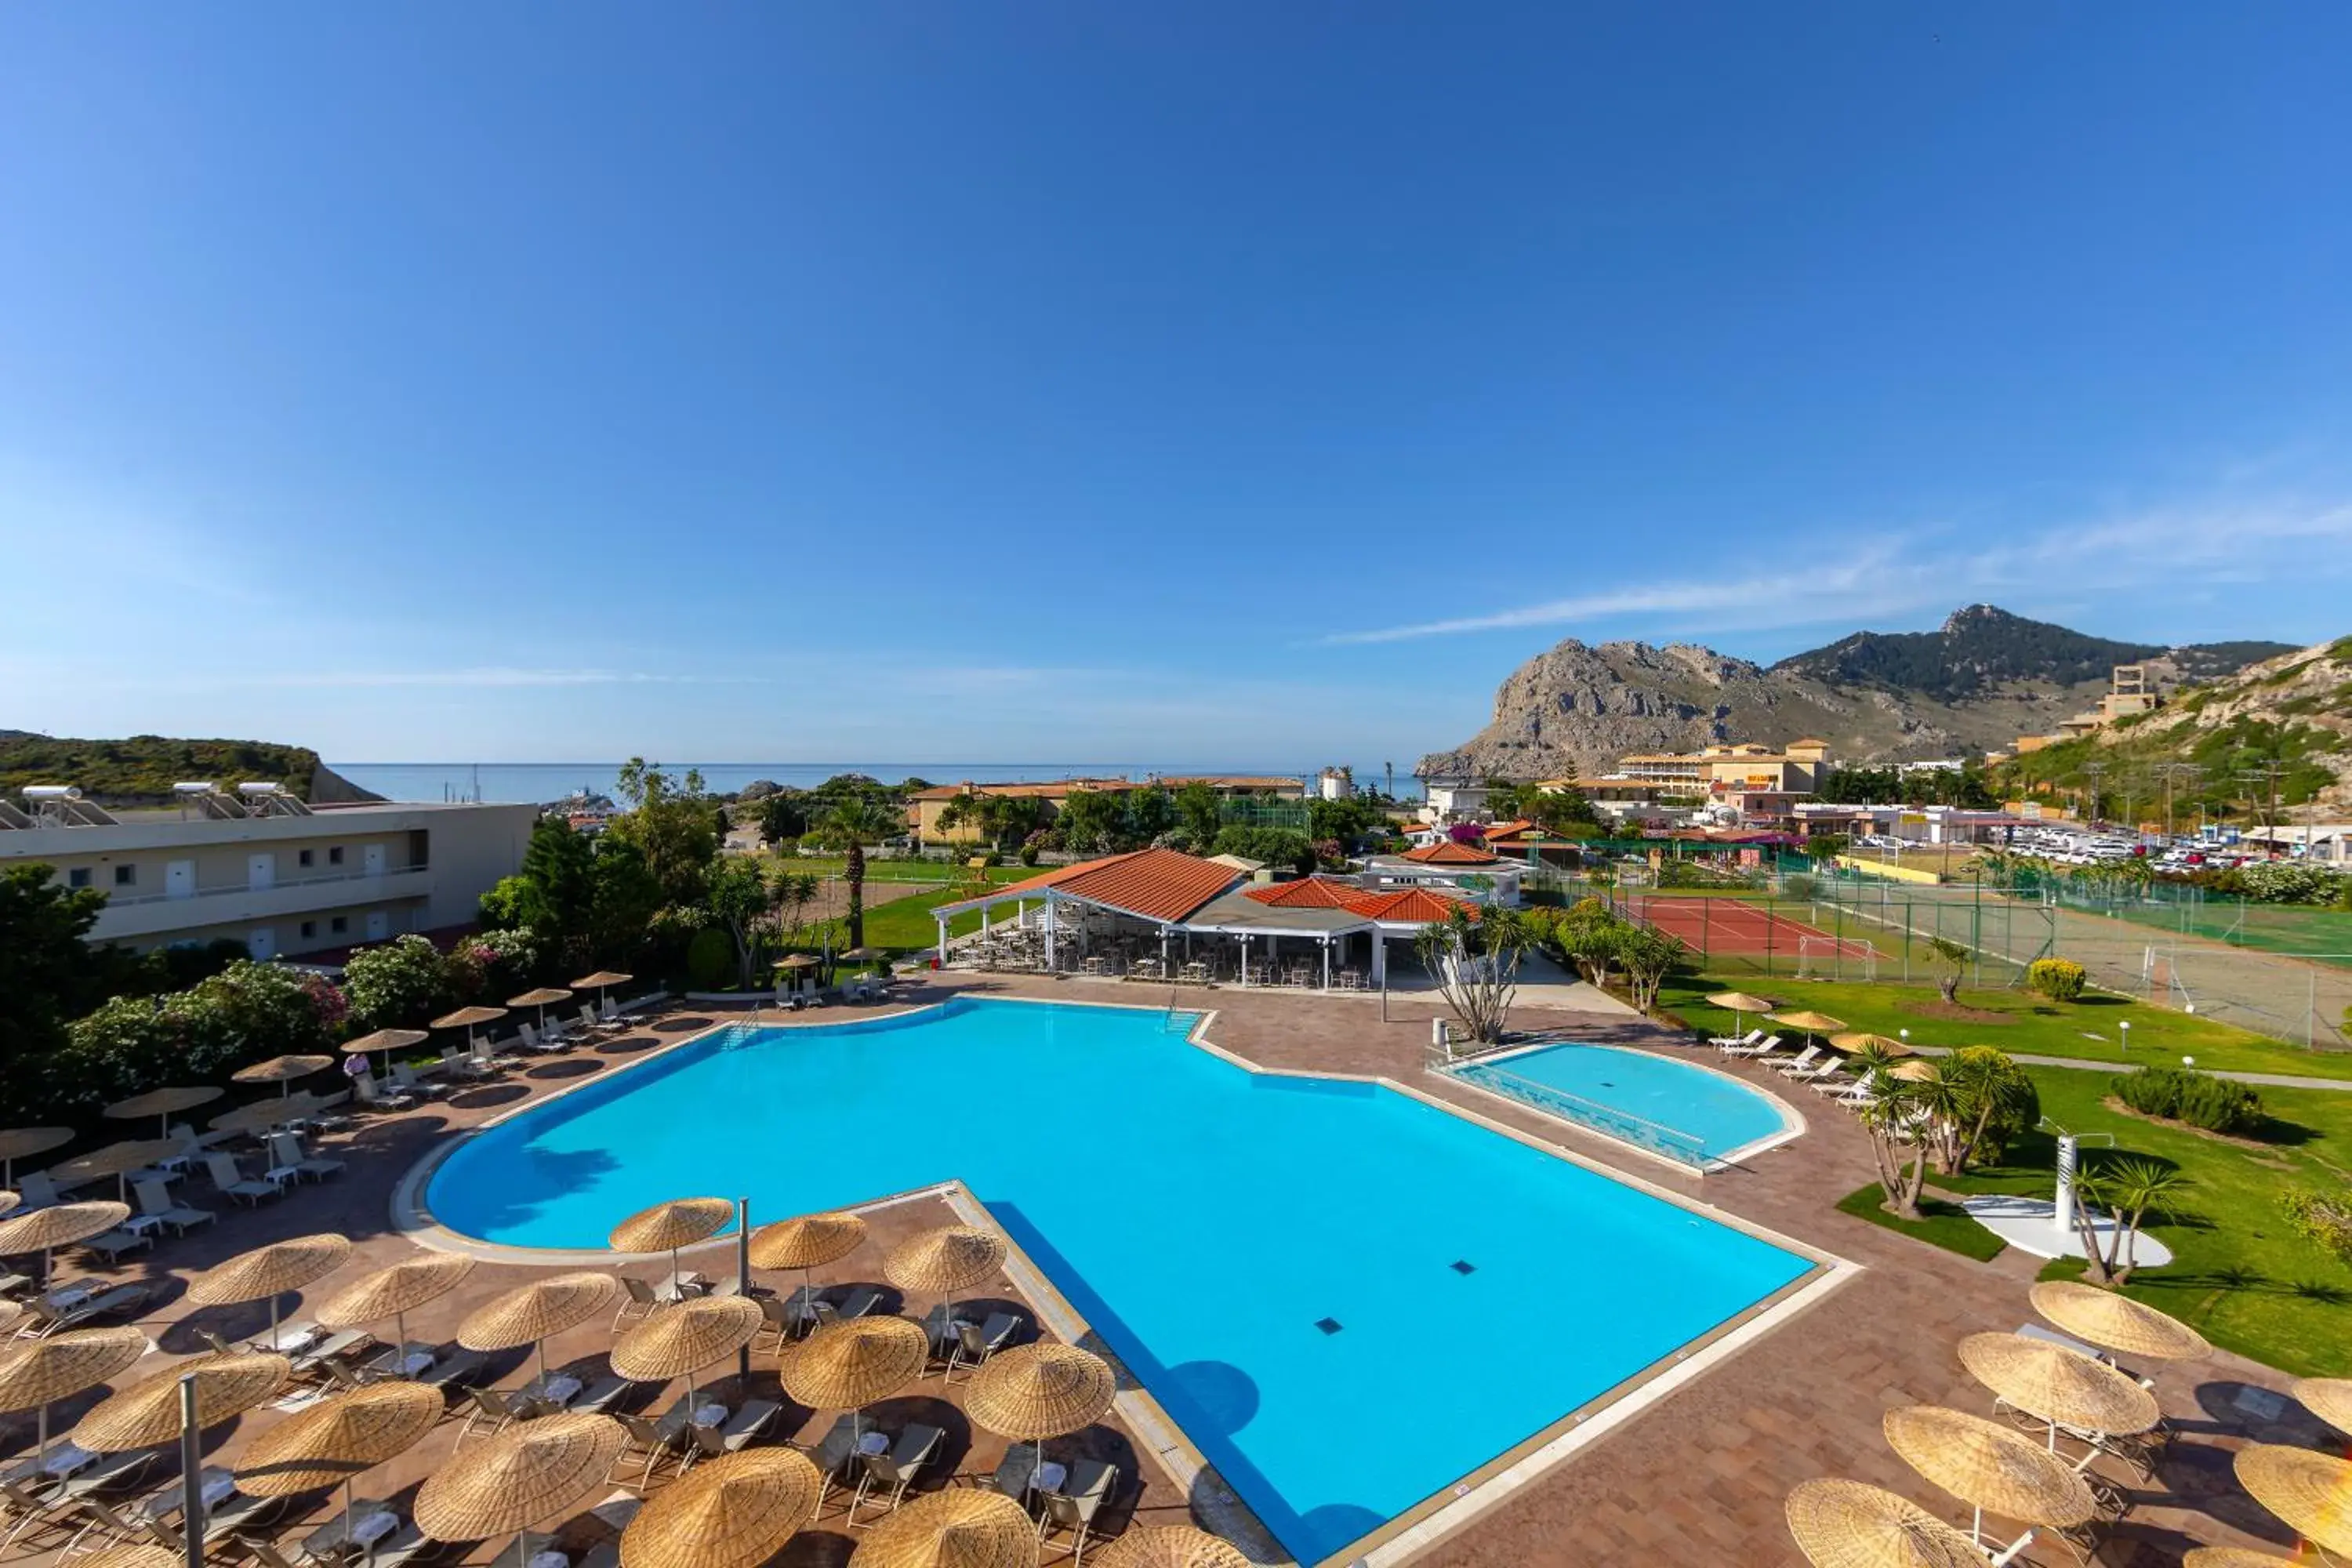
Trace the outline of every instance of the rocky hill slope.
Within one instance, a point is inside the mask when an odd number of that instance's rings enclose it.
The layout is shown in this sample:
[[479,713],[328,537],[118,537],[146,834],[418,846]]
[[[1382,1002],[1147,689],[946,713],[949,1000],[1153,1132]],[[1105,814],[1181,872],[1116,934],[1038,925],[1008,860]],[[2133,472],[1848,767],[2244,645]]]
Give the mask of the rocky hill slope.
[[2186,693],[2162,710],[2086,737],[2019,757],[2002,772],[2002,782],[2021,792],[2083,795],[2095,784],[2104,815],[2134,820],[2148,819],[2169,784],[2176,814],[2201,805],[2211,815],[2240,822],[2267,820],[2275,803],[2278,821],[2341,821],[2352,815],[2352,637],[2269,658]]
[[1927,758],[2009,746],[2019,734],[2048,732],[2058,721],[2096,703],[2115,663],[2142,662],[2167,687],[2228,674],[2254,659],[2286,651],[2285,644],[2211,644],[2169,648],[2097,638],[1981,605],[1957,611],[1936,633],[1859,634],[1765,667],[1696,645],[1565,641],[1513,671],[1497,691],[1493,722],[1458,748],[1424,756],[1417,771],[1427,773],[1525,778],[1610,773],[1625,753],[1689,750],[1716,742],[1751,741],[1775,745],[1811,736],[1830,742],[1835,758],[1856,762]]
[[75,785],[101,805],[134,805],[168,804],[174,783],[207,779],[227,789],[246,781],[284,784],[305,800],[320,803],[366,802],[381,799],[334,773],[309,749],[259,742],[231,740],[184,740],[145,735],[116,740],[56,738],[21,731],[0,731],[0,794],[12,794],[28,784],[53,784]]

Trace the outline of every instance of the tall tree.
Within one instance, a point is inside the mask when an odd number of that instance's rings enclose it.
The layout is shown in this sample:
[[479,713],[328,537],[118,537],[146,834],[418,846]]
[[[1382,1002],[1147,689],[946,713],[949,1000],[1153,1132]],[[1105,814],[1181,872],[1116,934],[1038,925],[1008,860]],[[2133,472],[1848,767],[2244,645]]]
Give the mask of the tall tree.
[[1532,933],[1516,910],[1488,906],[1474,914],[1466,906],[1455,906],[1444,920],[1425,924],[1415,936],[1415,950],[1466,1033],[1479,1044],[1495,1044],[1502,1039],[1515,993],[1518,969]]
[[848,895],[845,922],[850,948],[864,946],[864,890],[866,865],[864,845],[887,836],[889,822],[867,799],[853,796],[841,800],[821,821],[817,830],[828,847],[839,848],[845,855],[844,875]]
[[0,1072],[14,1074],[62,1046],[68,1022],[103,998],[88,994],[90,953],[85,941],[106,901],[106,894],[92,889],[72,889],[55,880],[54,868],[47,864],[23,863],[0,870]]
[[619,771],[617,787],[630,809],[614,819],[606,832],[637,847],[667,904],[686,905],[699,902],[722,841],[722,815],[707,797],[699,772],[690,770],[678,780],[641,758],[631,758]]
[[753,960],[759,948],[762,923],[777,906],[777,889],[751,858],[734,857],[725,859],[711,878],[708,899],[709,908],[728,931],[735,945],[739,984],[747,989],[753,984]]
[[1222,826],[1222,806],[1215,790],[1207,784],[1195,781],[1181,787],[1175,795],[1174,802],[1181,826],[1196,853],[1209,854]]

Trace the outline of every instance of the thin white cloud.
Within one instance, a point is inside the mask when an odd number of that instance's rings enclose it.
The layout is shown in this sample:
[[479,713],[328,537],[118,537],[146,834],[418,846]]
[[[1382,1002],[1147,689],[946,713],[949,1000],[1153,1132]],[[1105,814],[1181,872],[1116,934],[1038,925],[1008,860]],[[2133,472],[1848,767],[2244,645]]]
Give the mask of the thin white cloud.
[[2092,573],[2103,591],[2182,585],[2185,573],[2243,582],[2344,575],[2352,542],[2352,504],[2316,508],[2287,506],[2164,511],[2092,521],[2024,538],[1991,538],[1935,526],[1919,527],[1903,542],[1853,539],[1810,542],[1807,552],[1826,563],[1799,572],[1777,569],[1709,580],[1668,582],[1585,594],[1468,615],[1331,635],[1318,640],[1326,646],[1378,644],[1509,629],[1633,619],[1664,622],[1684,634],[1813,625],[1854,619],[1856,601],[1839,595],[1865,595],[1866,613],[1876,619],[2002,592],[2045,591],[2064,574]]

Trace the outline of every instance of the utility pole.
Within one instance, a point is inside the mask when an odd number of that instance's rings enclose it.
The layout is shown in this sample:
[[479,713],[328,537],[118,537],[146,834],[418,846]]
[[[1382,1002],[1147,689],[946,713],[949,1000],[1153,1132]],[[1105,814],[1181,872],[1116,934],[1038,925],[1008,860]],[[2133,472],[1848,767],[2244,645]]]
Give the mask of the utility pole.
[[2084,764],[2083,770],[2089,780],[2090,795],[2086,821],[2087,825],[2095,825],[2100,817],[2100,781],[2107,767],[2104,762],[2092,762]]
[[2184,779],[2194,781],[2204,771],[2198,764],[2175,762],[2158,764],[2155,770],[2163,780],[2165,791],[2165,831],[2168,840],[2174,835],[2174,788],[2177,781]]
[[1392,761],[1383,763],[1385,780],[1384,794],[1391,805],[1394,801],[1394,766]]
[[2273,760],[2264,763],[2256,768],[2242,771],[2238,777],[2253,788],[2249,789],[2249,805],[2263,810],[2263,824],[2265,833],[2266,852],[2274,857],[2278,848],[2274,841],[2278,805],[2278,785],[2284,770],[2281,763]]

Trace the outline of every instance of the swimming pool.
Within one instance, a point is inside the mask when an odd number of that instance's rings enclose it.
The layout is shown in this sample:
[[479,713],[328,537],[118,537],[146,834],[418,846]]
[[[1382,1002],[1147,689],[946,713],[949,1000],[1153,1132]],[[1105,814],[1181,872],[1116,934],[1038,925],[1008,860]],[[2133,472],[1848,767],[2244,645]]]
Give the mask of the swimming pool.
[[1326,1557],[1810,1272],[1809,1259],[1373,1083],[1255,1074],[1187,1042],[1191,1014],[964,998],[920,1013],[837,1026],[722,1031],[572,1092],[460,1143],[432,1174],[425,1198],[435,1221],[464,1235],[525,1247],[596,1248],[617,1219],[663,1196],[749,1194],[756,1220],[849,1205],[961,1176],[1289,1551],[1307,1563]]
[[1799,1116],[1778,1099],[1727,1074],[1658,1054],[1570,1041],[1483,1058],[1448,1069],[1463,1080],[1699,1169],[1738,1158],[1803,1130]]

